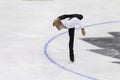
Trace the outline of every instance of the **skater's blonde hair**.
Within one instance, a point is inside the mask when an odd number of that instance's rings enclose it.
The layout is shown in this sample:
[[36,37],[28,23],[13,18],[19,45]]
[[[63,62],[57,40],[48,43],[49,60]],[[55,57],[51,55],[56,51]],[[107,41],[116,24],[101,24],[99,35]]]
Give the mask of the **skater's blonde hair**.
[[62,21],[61,23],[60,19],[57,18],[57,19],[53,21],[53,26],[59,27],[58,26],[62,25]]

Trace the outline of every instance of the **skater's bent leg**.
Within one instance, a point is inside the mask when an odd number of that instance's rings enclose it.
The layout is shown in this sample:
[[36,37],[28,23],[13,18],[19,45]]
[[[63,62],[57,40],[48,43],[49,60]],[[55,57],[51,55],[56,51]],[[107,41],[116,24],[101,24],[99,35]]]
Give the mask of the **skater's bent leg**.
[[72,29],[69,29],[68,33],[69,31],[69,47],[70,59],[73,63],[74,59],[74,49],[73,51],[74,43],[74,34],[75,28],[70,28]]

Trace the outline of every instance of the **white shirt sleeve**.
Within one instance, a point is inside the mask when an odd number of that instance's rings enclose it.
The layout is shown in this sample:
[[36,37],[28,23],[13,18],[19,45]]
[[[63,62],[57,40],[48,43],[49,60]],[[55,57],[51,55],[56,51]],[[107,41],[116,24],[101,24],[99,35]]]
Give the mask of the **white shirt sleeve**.
[[76,18],[72,18],[73,19],[69,20],[65,21],[67,20],[63,21],[62,22],[65,27],[69,29],[69,28],[73,28],[79,26],[77,27],[84,28],[81,24],[81,21],[80,20]]

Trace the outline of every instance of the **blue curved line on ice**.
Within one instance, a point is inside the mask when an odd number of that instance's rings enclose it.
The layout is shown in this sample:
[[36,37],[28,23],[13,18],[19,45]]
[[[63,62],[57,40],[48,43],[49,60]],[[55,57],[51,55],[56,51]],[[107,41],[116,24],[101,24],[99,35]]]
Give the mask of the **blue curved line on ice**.
[[[53,37],[49,40],[48,41],[45,45],[44,48],[44,53],[47,58],[54,64],[63,69],[70,72],[82,77],[87,78],[91,80],[99,80],[97,78],[91,77],[87,75],[82,74],[69,69],[56,62],[50,57],[48,51],[47,53],[47,49],[49,45],[52,41],[58,37],[67,33],[67,31],[62,33],[61,33]],[[95,24],[87,25],[84,27],[88,27],[100,25],[107,24],[120,22],[120,21],[111,21],[107,22],[97,23]],[[76,28],[79,29],[81,28]]]

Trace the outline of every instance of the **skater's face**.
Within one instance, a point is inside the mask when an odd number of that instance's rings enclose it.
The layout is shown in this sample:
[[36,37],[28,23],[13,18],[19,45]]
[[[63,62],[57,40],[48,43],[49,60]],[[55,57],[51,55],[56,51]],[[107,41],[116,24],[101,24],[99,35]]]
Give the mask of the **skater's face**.
[[59,30],[63,29],[65,27],[62,25],[58,25],[55,27]]
[[56,19],[55,21],[54,19],[53,26],[54,26],[59,30],[63,29],[64,27],[61,21],[59,20],[61,19]]

